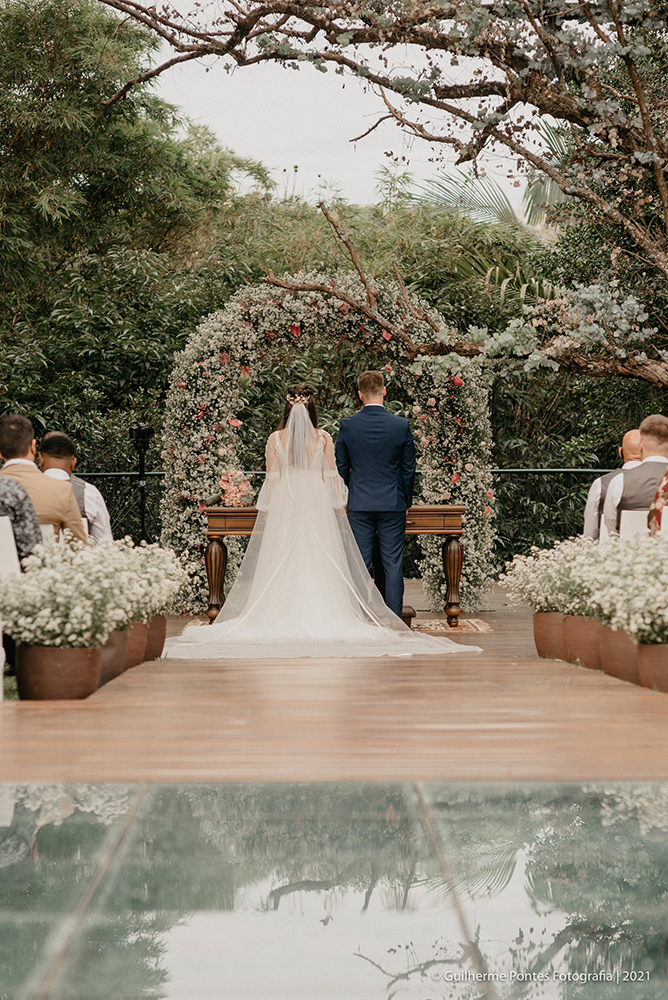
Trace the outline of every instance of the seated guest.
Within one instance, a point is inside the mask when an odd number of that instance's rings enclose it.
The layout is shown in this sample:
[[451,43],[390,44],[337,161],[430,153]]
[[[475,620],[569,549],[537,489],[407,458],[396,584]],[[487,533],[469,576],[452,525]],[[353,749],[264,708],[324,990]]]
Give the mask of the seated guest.
[[0,470],[0,475],[13,479],[23,486],[31,500],[40,525],[52,525],[56,536],[63,530],[68,530],[77,540],[86,541],[86,534],[70,484],[47,477],[35,466],[36,442],[31,421],[20,415],[5,415],[0,420],[0,457],[5,461]]
[[19,560],[23,560],[32,550],[35,545],[42,542],[42,536],[41,531],[35,510],[25,489],[14,480],[4,475],[0,475],[0,516],[8,516],[10,519]]
[[604,506],[604,518],[609,534],[619,533],[621,515],[624,510],[647,510],[652,502],[668,465],[668,418],[657,413],[644,419],[640,425],[641,449],[642,461],[637,467],[622,472],[620,476],[613,478],[609,486]]
[[625,434],[618,452],[623,461],[623,465],[621,469],[614,470],[594,480],[590,488],[585,508],[583,536],[598,540],[600,533],[600,528],[607,491],[612,480],[621,474],[623,470],[634,468],[641,464],[641,446],[640,433],[638,429],[632,429]]
[[94,542],[113,538],[110,522],[110,518],[103,496],[96,487],[73,474],[77,461],[76,448],[67,434],[55,430],[46,434],[42,440],[40,448],[40,467],[45,475],[54,479],[70,482],[81,517],[88,525],[89,535]]
[[648,521],[648,525],[651,535],[655,536],[662,532],[662,510],[668,503],[668,470],[662,480],[649,510]]

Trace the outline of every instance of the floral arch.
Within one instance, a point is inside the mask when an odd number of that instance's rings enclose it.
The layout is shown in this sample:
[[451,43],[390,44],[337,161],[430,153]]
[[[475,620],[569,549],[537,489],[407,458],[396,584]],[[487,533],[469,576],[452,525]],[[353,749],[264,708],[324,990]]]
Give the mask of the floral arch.
[[[473,611],[479,604],[492,576],[493,519],[493,496],[489,464],[491,448],[487,381],[477,364],[472,363],[460,374],[443,373],[443,365],[428,357],[408,358],[399,339],[346,302],[320,291],[271,287],[263,284],[238,290],[225,307],[205,318],[176,357],[166,404],[163,455],[166,473],[162,504],[163,543],[177,550],[191,578],[182,607],[200,613],[206,603],[207,588],[203,557],[206,541],[205,503],[216,491],[222,465],[245,469],[239,417],[252,381],[288,352],[296,354],[307,346],[326,347],[343,339],[362,346],[367,366],[385,370],[391,409],[411,419],[419,462],[415,502],[464,504],[467,509],[464,521],[464,565],[461,590],[462,608]],[[408,296],[395,280],[374,281],[378,310],[392,330],[402,330],[418,344],[425,329],[417,310],[424,310],[434,323],[444,324],[439,315]],[[438,538],[418,535],[422,552],[420,566],[427,595],[434,610],[441,610],[446,598]],[[331,288],[351,302],[361,302],[366,294],[361,278],[353,272],[297,274],[290,283]],[[241,539],[229,539],[228,587],[232,584],[244,548]],[[393,403],[393,388],[403,401]],[[351,383],[360,372],[351,372]]]

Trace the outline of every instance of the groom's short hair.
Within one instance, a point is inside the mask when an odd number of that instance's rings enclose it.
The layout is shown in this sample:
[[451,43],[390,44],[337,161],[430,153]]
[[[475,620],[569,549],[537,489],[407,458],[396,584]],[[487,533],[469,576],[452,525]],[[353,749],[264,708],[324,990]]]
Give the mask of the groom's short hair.
[[360,375],[358,379],[358,389],[361,394],[366,397],[381,396],[384,385],[383,375],[379,371],[369,370]]
[[32,422],[21,414],[8,414],[0,418],[0,452],[5,460],[24,457],[28,453],[31,443],[35,436]]

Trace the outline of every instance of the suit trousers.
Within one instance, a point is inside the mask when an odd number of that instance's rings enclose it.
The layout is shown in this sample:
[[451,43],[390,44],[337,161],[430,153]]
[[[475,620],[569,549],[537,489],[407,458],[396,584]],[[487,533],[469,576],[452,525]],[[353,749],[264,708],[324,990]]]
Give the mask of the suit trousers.
[[385,578],[385,603],[399,618],[402,614],[404,585],[403,578],[403,558],[406,518],[406,511],[348,511],[348,521],[367,569],[371,571],[375,539],[377,533]]

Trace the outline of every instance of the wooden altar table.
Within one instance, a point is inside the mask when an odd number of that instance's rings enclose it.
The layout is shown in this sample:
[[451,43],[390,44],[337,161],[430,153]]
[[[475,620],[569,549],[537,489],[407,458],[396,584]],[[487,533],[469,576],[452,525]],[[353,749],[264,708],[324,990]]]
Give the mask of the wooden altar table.
[[[455,626],[461,612],[459,592],[463,558],[462,546],[459,540],[462,534],[462,517],[465,511],[465,506],[447,505],[418,505],[408,509],[406,517],[406,535],[422,534],[443,536],[442,555],[444,573],[447,586],[445,610],[449,625]],[[207,615],[211,620],[215,619],[225,602],[224,585],[228,554],[224,540],[225,536],[248,536],[252,533],[258,511],[254,506],[240,507],[206,507],[208,546],[204,555],[209,589]]]

